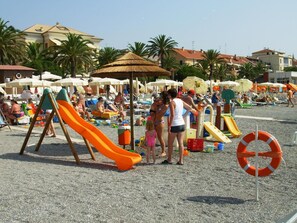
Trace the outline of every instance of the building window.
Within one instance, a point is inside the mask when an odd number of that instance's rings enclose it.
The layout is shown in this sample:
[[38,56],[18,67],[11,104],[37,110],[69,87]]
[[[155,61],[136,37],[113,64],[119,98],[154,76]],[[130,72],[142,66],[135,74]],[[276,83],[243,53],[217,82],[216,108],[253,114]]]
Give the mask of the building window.
[[282,58],[280,58],[279,61],[280,64],[282,64]]
[[180,61],[180,65],[183,65],[183,61],[181,59]]

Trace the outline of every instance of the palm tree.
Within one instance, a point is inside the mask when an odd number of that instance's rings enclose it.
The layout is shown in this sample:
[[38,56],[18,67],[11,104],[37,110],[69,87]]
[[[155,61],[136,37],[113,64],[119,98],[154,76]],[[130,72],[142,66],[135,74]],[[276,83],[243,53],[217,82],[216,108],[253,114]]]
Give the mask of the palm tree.
[[255,70],[253,64],[250,62],[244,64],[240,67],[239,72],[239,74],[240,78],[244,78],[245,77],[249,79],[250,80],[254,79],[255,74]]
[[190,65],[186,64],[182,64],[177,71],[175,76],[175,80],[182,81],[188,76],[195,76],[203,79],[205,78],[205,74],[204,76],[203,71],[195,66]]
[[164,69],[165,69],[171,72],[172,77],[171,78],[173,81],[175,78],[175,73],[180,67],[180,66],[177,60],[173,57],[169,55],[165,57],[163,62],[164,64],[163,63]]
[[121,51],[116,49],[112,47],[105,47],[99,51],[99,57],[98,55],[97,59],[99,63],[99,67],[103,66],[104,65],[115,61],[122,53]]
[[203,56],[205,63],[209,66],[207,66],[209,69],[209,80],[213,80],[213,75],[215,67],[216,66],[224,61],[218,56],[220,56],[220,52],[212,49],[208,50],[209,51],[204,52]]
[[0,18],[0,64],[16,64],[21,61],[24,57],[25,47],[24,33],[16,29],[12,26],[7,26],[8,22],[6,22]]
[[258,78],[259,76],[260,75],[267,71],[267,68],[263,62],[259,61],[259,63],[258,61],[254,67],[254,73],[255,71],[254,75],[255,73],[254,79]]
[[80,35],[69,33],[70,34],[66,34],[67,38],[67,40],[58,40],[62,42],[60,46],[54,46],[53,48],[55,52],[56,56],[55,61],[59,65],[63,67],[68,68],[72,77],[76,77],[76,74],[78,70],[86,70],[90,67],[93,66],[94,62],[93,58],[94,56],[94,51],[90,48],[89,48],[87,44],[92,44],[92,42],[88,40],[83,39]]
[[36,73],[40,75],[44,71],[45,61],[44,55],[42,53],[42,44],[40,43],[33,42],[26,45],[26,57],[23,63],[26,66],[36,69]]
[[221,63],[219,66],[218,65],[214,71],[215,80],[216,79],[220,79],[218,80],[222,81],[226,78],[228,73],[230,73],[230,69],[226,63]]
[[128,50],[137,55],[141,57],[143,57],[148,56],[149,52],[147,48],[147,45],[141,42],[134,42],[134,45],[129,44],[128,46]]
[[172,51],[178,44],[177,42],[170,37],[166,37],[165,35],[160,35],[152,39],[149,41],[148,49],[150,53],[150,56],[158,57],[160,64],[161,62],[161,67],[164,68],[164,59],[167,55],[168,57],[171,50]]

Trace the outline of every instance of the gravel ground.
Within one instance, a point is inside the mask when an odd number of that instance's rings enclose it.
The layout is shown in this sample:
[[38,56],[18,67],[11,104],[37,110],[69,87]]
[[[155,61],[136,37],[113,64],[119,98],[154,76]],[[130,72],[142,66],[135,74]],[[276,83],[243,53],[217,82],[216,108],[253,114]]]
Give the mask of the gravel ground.
[[[259,179],[259,201],[255,201],[255,178],[247,174],[239,167],[236,157],[236,149],[240,139],[232,139],[232,143],[226,144],[224,150],[211,153],[191,153],[185,159],[185,166],[171,165],[161,165],[162,158],[158,158],[156,165],[138,164],[135,169],[123,172],[118,171],[113,162],[95,151],[96,161],[91,160],[82,138],[70,129],[71,139],[77,139],[75,146],[82,163],[77,166],[62,133],[61,128],[57,127],[59,138],[45,138],[39,152],[34,152],[41,131],[41,127],[36,127],[30,139],[24,155],[19,155],[28,127],[15,127],[11,133],[7,127],[0,129],[1,140],[0,145],[0,189],[1,195],[0,222],[276,222],[297,211],[297,145],[291,145],[293,133],[297,130],[297,117],[296,108],[288,108],[283,105],[275,106],[256,106],[251,109],[236,109],[236,121],[243,136],[255,130],[257,124],[260,130],[268,131],[277,138],[282,148],[284,161],[271,176]],[[106,126],[98,127],[113,140],[117,143],[117,129]],[[261,142],[253,142],[248,149],[253,149],[257,147],[266,149],[267,145]],[[144,134],[144,127],[135,127],[136,139]],[[262,160],[260,164],[267,165],[267,160]]]

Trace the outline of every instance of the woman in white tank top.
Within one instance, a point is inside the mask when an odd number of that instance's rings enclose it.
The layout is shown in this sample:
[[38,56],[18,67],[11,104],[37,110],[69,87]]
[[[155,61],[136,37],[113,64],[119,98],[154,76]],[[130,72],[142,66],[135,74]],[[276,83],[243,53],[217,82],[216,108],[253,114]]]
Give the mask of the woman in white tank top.
[[169,103],[170,113],[168,127],[168,158],[161,163],[164,164],[172,164],[172,160],[173,144],[175,138],[177,137],[179,148],[179,160],[176,165],[183,165],[183,157],[184,149],[183,142],[185,127],[185,123],[183,117],[183,111],[184,107],[187,110],[195,113],[196,111],[197,110],[191,108],[191,106],[190,106],[177,97],[177,90],[175,89],[169,89],[168,91],[168,95],[170,99],[170,105]]

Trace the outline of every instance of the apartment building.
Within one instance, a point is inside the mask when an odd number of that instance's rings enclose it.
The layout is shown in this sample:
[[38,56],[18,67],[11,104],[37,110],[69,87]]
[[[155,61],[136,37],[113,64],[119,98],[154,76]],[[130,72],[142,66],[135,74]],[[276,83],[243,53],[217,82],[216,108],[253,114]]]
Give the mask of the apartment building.
[[283,52],[267,49],[265,47],[265,49],[258,51],[252,53],[252,58],[257,59],[263,62],[268,65],[271,70],[275,72],[282,71],[283,71],[285,67],[289,67],[293,66],[292,60],[292,56],[288,56]]
[[88,44],[89,47],[95,49],[100,49],[100,43],[103,39],[96,37],[93,35],[82,32],[69,27],[64,26],[59,23],[56,23],[56,24],[52,26],[48,25],[36,24],[22,31],[26,34],[25,41],[28,42],[37,42],[42,44],[44,48],[48,48],[48,47],[61,44],[61,40],[65,40],[67,39],[66,34],[71,33],[76,34],[82,36],[83,39],[89,40],[93,43],[92,44]]

